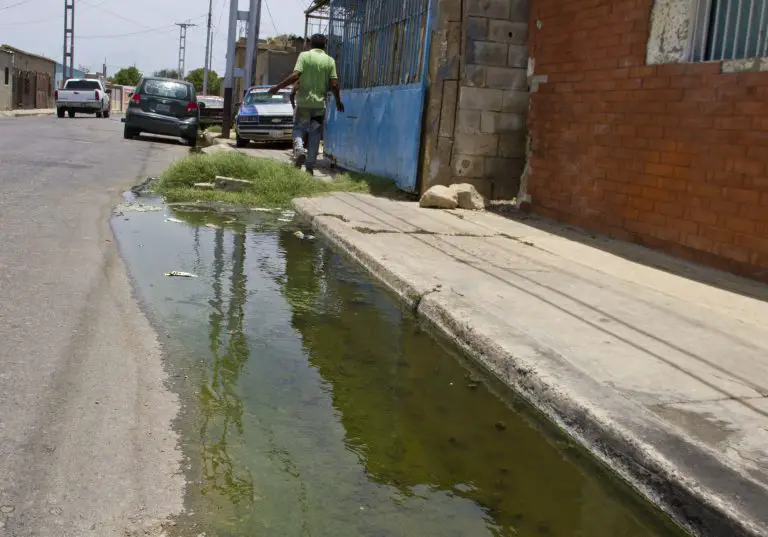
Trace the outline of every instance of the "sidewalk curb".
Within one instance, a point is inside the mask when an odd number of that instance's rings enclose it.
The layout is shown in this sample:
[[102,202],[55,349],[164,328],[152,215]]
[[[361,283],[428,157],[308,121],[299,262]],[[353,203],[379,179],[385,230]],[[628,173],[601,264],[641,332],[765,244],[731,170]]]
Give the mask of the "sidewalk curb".
[[55,115],[56,111],[55,109],[35,109],[31,110],[20,110],[0,111],[0,117],[33,117]]
[[669,425],[647,409],[635,404],[576,370],[559,355],[543,347],[523,333],[514,333],[514,348],[504,348],[494,341],[492,333],[464,320],[470,303],[463,298],[449,297],[438,290],[424,292],[386,266],[385,262],[364,250],[365,243],[349,235],[355,232],[333,216],[315,214],[298,199],[293,201],[296,213],[327,238],[333,246],[358,263],[395,293],[416,315],[444,334],[478,364],[523,398],[642,495],[672,518],[676,523],[697,537],[763,537],[768,535],[768,504],[765,490],[726,464],[702,444]]

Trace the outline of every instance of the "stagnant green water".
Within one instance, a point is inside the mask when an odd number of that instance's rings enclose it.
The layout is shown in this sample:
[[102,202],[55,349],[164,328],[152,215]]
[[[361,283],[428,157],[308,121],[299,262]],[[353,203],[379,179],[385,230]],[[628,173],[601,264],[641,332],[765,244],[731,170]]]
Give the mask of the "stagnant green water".
[[[654,510],[591,463],[587,456],[532,417],[521,403],[498,397],[496,387],[471,370],[452,349],[435,340],[390,296],[321,240],[298,239],[286,215],[253,211],[233,217],[165,210],[158,212],[128,212],[114,218],[113,226],[139,295],[164,338],[169,370],[185,406],[177,425],[182,437],[189,483],[185,511],[170,531],[178,536],[299,537],[471,536],[646,537],[683,535]],[[199,278],[168,278],[163,274],[172,270],[191,272]],[[167,216],[183,219],[184,223],[164,221]]]

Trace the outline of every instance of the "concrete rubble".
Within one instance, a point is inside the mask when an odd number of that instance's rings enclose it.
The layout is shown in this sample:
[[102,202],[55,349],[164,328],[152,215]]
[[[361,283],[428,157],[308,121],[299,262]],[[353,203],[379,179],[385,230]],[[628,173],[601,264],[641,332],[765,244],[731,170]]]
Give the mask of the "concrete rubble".
[[768,287],[674,259],[634,245],[592,236],[541,219],[510,220],[484,211],[431,211],[417,205],[356,194],[336,194],[325,197],[295,200],[296,211],[339,248],[382,281],[422,318],[443,332],[470,357],[527,400],[607,466],[694,535],[710,537],[768,536],[768,329]]
[[485,208],[485,201],[473,185],[465,183],[448,186],[437,185],[430,188],[422,195],[419,205],[423,208],[453,209],[458,208],[472,210],[481,210]]
[[221,176],[216,176],[214,183],[216,189],[232,192],[241,192],[253,186],[253,183],[249,180],[233,178]]

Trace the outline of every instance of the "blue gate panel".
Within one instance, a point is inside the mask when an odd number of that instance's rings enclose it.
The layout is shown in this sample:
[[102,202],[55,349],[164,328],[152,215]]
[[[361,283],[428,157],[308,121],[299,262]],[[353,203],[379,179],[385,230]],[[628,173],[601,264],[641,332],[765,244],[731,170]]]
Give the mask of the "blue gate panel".
[[325,132],[325,151],[336,158],[339,165],[346,168],[393,179],[401,190],[412,191],[416,190],[420,148],[421,123],[425,91],[421,83],[406,85],[350,90],[342,91],[346,112],[340,115],[331,105]]
[[329,52],[336,60],[346,112],[340,115],[330,106],[325,129],[325,151],[344,167],[393,179],[402,190],[417,191],[422,119],[426,90],[426,67],[429,48],[430,16],[431,0],[329,0]]

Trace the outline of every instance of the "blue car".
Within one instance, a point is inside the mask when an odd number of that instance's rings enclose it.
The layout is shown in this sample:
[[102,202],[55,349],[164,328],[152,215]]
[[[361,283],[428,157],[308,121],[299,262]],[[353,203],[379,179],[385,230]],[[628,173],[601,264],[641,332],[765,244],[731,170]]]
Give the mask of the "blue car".
[[290,103],[290,89],[285,89],[274,95],[268,94],[269,86],[257,86],[249,89],[238,110],[235,121],[236,139],[236,147],[245,147],[250,141],[263,142],[288,142],[292,141],[293,117],[293,109]]

